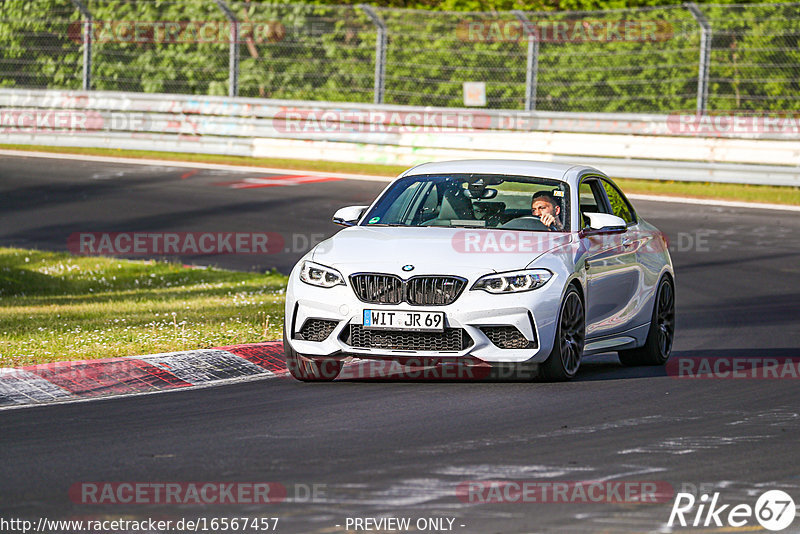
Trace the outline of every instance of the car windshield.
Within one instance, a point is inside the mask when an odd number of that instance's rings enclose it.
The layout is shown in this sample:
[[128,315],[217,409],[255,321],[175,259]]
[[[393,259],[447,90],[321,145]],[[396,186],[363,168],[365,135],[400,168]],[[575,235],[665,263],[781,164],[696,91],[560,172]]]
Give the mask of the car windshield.
[[[362,226],[404,226],[408,227],[433,226],[484,228],[499,228],[515,230],[542,231],[554,230],[569,231],[569,185],[557,180],[525,176],[473,174],[437,174],[433,175],[412,175],[397,180],[381,197],[363,219]],[[551,213],[556,221],[548,226],[542,223],[539,216],[549,222],[553,219],[543,217],[545,213]],[[534,197],[538,208],[535,217],[532,208]]]

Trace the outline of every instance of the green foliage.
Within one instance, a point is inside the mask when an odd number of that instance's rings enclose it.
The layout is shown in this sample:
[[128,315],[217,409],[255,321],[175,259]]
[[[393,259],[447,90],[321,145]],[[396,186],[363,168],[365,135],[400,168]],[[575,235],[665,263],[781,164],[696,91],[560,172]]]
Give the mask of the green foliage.
[[[630,21],[659,27],[657,39],[592,39],[585,36],[540,40],[536,106],[537,110],[599,112],[675,112],[695,109],[701,30],[686,8],[659,0],[499,0],[382,0],[376,10],[389,28],[384,98],[387,103],[429,106],[463,106],[463,81],[485,81],[489,109],[522,109],[525,103],[527,42],[511,9],[527,10],[527,17],[540,28],[562,23],[579,34],[586,25]],[[298,6],[241,0],[228,1],[238,21],[257,29],[239,38],[239,95],[266,98],[355,102],[372,102],[377,29],[363,10],[353,5],[332,5],[324,0]],[[227,18],[212,0],[158,1],[88,0],[87,4],[94,17],[92,79],[94,89],[107,90],[219,95],[227,94],[229,55]],[[710,111],[795,111],[799,107],[800,11],[797,4],[702,5],[713,29],[709,95]],[[81,16],[68,0],[5,0],[0,15],[0,87],[80,88],[82,67]],[[212,41],[147,39],[134,41],[121,22],[153,23],[179,22],[185,38],[191,25],[213,24],[218,38]],[[605,12],[554,12],[558,9],[583,10],[615,8]],[[490,31],[514,29],[519,33],[499,37]],[[483,29],[474,35],[467,30],[472,23]]]
[[[366,3],[375,6],[397,8],[416,9],[440,11],[455,11],[466,12],[483,11],[487,12],[516,10],[541,12],[556,11],[589,11],[661,6],[679,6],[682,2],[671,0],[437,0],[379,0]],[[725,4],[779,3],[783,0],[750,0],[720,1],[714,0],[714,3]],[[346,0],[333,2],[329,0],[309,0],[308,4],[328,5],[333,3],[355,5],[363,2],[359,0]],[[698,1],[697,4],[706,4],[711,2]]]
[[[225,16],[213,2],[129,2],[122,0],[94,0],[86,3],[93,16],[96,38],[94,45],[93,89],[156,93],[227,94],[228,50]],[[200,43],[182,39],[176,41],[165,38],[160,39],[155,24],[152,33],[145,31],[143,39],[136,39],[134,33],[123,22],[134,22],[147,30],[147,23],[176,22],[184,24],[183,35],[192,35],[206,24],[216,29],[210,38],[203,38]]]
[[81,60],[80,45],[69,36],[80,26],[80,15],[68,0],[29,1],[25,0],[5,0],[0,7],[0,86],[6,87],[57,88],[79,89],[81,85]]

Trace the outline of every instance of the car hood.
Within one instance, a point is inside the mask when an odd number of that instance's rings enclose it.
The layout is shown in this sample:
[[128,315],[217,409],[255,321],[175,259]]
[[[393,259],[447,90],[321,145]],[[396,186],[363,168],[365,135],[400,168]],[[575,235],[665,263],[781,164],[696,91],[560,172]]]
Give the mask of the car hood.
[[[355,226],[343,230],[329,239],[319,244],[313,251],[313,261],[337,268],[345,274],[376,271],[395,274],[405,277],[422,274],[458,274],[465,276],[495,271],[499,272],[525,268],[536,258],[546,252],[571,241],[572,237],[570,233],[557,233],[461,228],[421,227],[377,227]],[[413,265],[414,270],[404,272],[402,266]]]

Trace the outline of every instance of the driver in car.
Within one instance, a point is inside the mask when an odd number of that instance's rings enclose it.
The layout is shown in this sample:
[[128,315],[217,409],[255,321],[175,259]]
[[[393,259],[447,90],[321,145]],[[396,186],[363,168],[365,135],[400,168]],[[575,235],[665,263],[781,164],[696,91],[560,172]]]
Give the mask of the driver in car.
[[563,231],[564,226],[560,219],[561,209],[559,202],[550,191],[538,191],[533,195],[531,208],[533,216],[538,217],[545,226],[555,231]]

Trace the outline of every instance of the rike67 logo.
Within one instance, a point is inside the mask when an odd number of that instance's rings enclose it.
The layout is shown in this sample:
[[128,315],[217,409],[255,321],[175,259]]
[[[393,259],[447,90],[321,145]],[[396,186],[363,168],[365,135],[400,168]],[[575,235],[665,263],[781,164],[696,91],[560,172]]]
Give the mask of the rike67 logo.
[[721,504],[720,493],[716,492],[711,496],[704,494],[698,499],[691,493],[680,492],[676,496],[668,522],[668,527],[728,527],[741,528],[749,525],[756,528],[754,522],[756,522],[763,528],[770,531],[781,531],[789,527],[795,519],[796,512],[794,500],[785,492],[780,490],[769,490],[759,496],[754,506],[745,503],[731,504]]

